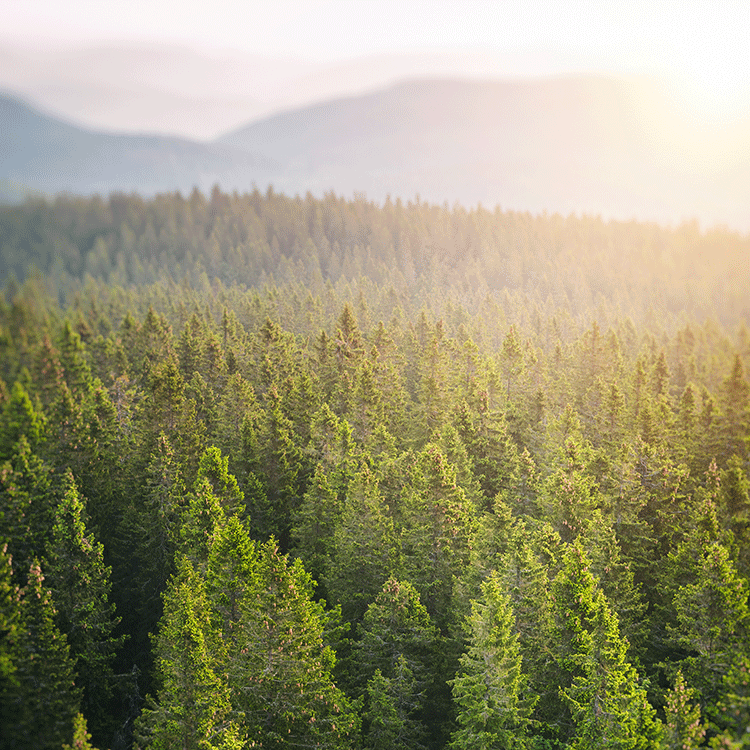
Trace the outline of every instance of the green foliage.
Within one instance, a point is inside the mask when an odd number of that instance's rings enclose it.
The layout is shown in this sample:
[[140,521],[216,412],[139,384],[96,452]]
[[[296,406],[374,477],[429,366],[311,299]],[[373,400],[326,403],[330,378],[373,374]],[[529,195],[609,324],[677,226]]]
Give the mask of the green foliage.
[[701,721],[700,706],[689,702],[695,697],[695,691],[687,686],[681,671],[678,670],[672,690],[666,695],[665,716],[664,747],[670,750],[693,750],[702,744],[707,730]]
[[73,739],[72,744],[64,744],[61,750],[97,750],[89,741],[92,736],[88,733],[86,720],[80,712],[74,719]]
[[[723,747],[744,742],[747,652],[749,355],[747,314],[749,239],[726,231],[649,225],[388,200],[381,206],[363,199],[288,197],[274,192],[225,195],[218,187],[210,195],[63,197],[0,210],[0,275],[9,280],[0,302],[0,540],[8,543],[0,583],[0,653],[6,694],[20,701],[19,664],[30,662],[19,629],[28,612],[32,560],[44,559],[53,594],[36,618],[69,630],[67,666],[83,692],[83,711],[97,745],[127,745],[138,712],[140,742],[178,745],[170,731],[203,745],[445,747],[471,725],[470,661],[480,654],[460,626],[487,605],[490,582],[497,582],[506,666],[494,684],[510,684],[527,707],[515,741],[540,747],[651,746],[660,734],[650,705],[664,707],[664,682],[681,670],[691,689],[674,687],[666,702],[690,723],[699,699],[710,743]],[[62,706],[68,745],[80,698],[50,677],[44,683]],[[91,705],[84,671],[118,687],[108,707]],[[449,692],[465,678],[466,708]],[[75,742],[86,744],[86,730],[77,718]],[[49,648],[50,669],[66,660]]]
[[209,605],[202,577],[185,557],[179,560],[176,573],[165,596],[163,618],[155,642],[156,662],[159,679],[158,702],[143,712],[136,728],[136,736],[141,746],[157,749],[179,747],[189,750],[242,748],[242,738],[236,725],[232,722],[229,686],[218,668],[222,661],[223,649],[220,637],[212,626]]
[[738,655],[738,643],[746,643],[749,618],[747,582],[738,574],[726,548],[718,542],[706,544],[700,551],[694,577],[679,588],[675,594],[674,603],[678,624],[673,633],[679,644],[688,649],[692,655],[687,658],[685,669],[691,676],[691,682],[700,689],[704,700],[715,700],[718,687],[718,680],[728,672]]
[[313,583],[299,561],[291,563],[280,553],[274,539],[258,548],[255,563],[256,585],[243,600],[229,676],[233,706],[244,719],[249,738],[265,747],[285,747],[289,745],[310,744],[333,748],[348,747],[359,732],[358,720],[344,694],[333,685],[332,672],[335,661],[334,652],[322,641],[328,619],[323,606],[312,599]]
[[529,695],[526,689],[526,679],[521,670],[521,653],[510,598],[504,591],[504,586],[499,575],[495,574],[482,583],[482,597],[472,603],[471,613],[467,619],[468,648],[460,659],[459,672],[452,682],[453,698],[457,705],[457,718],[460,728],[454,733],[451,748],[462,750],[473,748],[488,750],[525,746],[530,715],[537,698]]
[[364,718],[368,723],[364,743],[365,747],[374,750],[387,750],[394,747],[403,747],[408,749],[425,747],[422,743],[425,733],[424,726],[410,718],[421,708],[420,696],[417,692],[415,680],[406,662],[405,657],[400,656],[391,678],[385,677],[378,668],[366,685],[367,707],[364,713]]
[[449,622],[454,592],[454,577],[461,577],[469,561],[469,552],[474,529],[474,512],[463,491],[457,484],[455,470],[436,445],[430,444],[417,457],[409,486],[406,491],[402,511],[403,520],[402,541],[404,556],[404,567],[408,578],[418,590],[428,610],[441,627]]
[[45,418],[34,406],[24,386],[17,379],[11,388],[10,397],[2,406],[2,413],[0,413],[0,459],[4,460],[10,458],[15,451],[20,439],[25,438],[33,450],[41,442],[45,429]]
[[434,701],[439,662],[439,635],[415,588],[408,582],[389,577],[375,600],[370,604],[358,629],[359,640],[354,644],[351,660],[351,680],[359,694],[365,694],[365,718],[369,721],[365,738],[366,745],[381,746],[397,737],[409,747],[417,747],[428,737],[425,710],[429,701]]
[[362,467],[349,484],[342,509],[334,530],[329,561],[329,568],[323,579],[333,601],[341,605],[347,619],[354,622],[358,621],[379,592],[384,582],[399,566],[399,546],[393,522],[379,488],[377,480],[366,466]]
[[12,556],[16,580],[21,584],[25,583],[25,577],[32,560],[43,556],[50,541],[56,503],[50,468],[35,454],[24,436],[20,439],[16,450],[9,461],[0,467],[0,538],[8,539],[8,549]]
[[57,611],[57,625],[68,641],[72,655],[76,660],[77,686],[83,690],[82,707],[99,734],[111,721],[108,715],[114,679],[112,668],[115,653],[124,640],[124,636],[115,636],[114,632],[119,622],[109,598],[111,589],[111,567],[104,565],[104,547],[87,531],[84,504],[69,470],[63,479],[63,494],[56,509],[51,541],[48,550],[48,579]]
[[21,592],[18,629],[10,641],[13,678],[2,682],[0,736],[2,747],[23,750],[56,750],[72,739],[74,718],[79,713],[80,689],[75,685],[74,660],[70,655],[67,640],[54,623],[56,613],[48,590],[43,587],[44,577],[38,562],[33,560],[28,573],[28,583]]
[[11,557],[8,553],[7,544],[5,542],[0,553],[0,685],[7,685],[13,678],[14,666],[12,652],[12,644],[16,640],[19,621],[18,588],[13,584]]
[[568,547],[564,553],[562,569],[555,579],[553,587],[557,636],[556,659],[561,671],[560,697],[572,720],[570,742],[575,748],[594,748],[616,746],[634,748],[658,748],[660,726],[637,674],[627,659],[628,644],[620,635],[618,622],[590,569],[591,561],[578,543]]

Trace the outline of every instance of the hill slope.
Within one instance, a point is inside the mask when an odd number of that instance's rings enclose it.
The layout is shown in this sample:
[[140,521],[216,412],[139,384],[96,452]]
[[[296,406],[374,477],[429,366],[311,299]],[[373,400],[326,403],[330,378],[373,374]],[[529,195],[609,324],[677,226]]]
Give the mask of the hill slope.
[[363,193],[379,202],[389,194],[409,199],[418,194],[427,201],[485,205],[537,212],[582,213],[674,223],[695,216],[706,225],[720,223],[750,231],[750,213],[745,198],[750,192],[750,117],[721,129],[699,131],[678,112],[668,108],[664,94],[644,84],[591,77],[572,77],[532,81],[414,81],[365,95],[329,101],[271,116],[206,144],[167,136],[103,134],[37,112],[13,98],[0,98],[0,182],[47,192],[64,190],[83,193],[136,190],[144,194],[220,184],[225,190],[273,187],[288,194]]
[[0,180],[47,192],[67,191],[85,193],[135,190],[145,193],[177,189],[189,190],[195,185],[207,190],[215,182],[234,184],[244,182],[249,185],[257,174],[266,173],[271,166],[267,161],[245,151],[218,144],[203,144],[183,139],[163,136],[106,134],[84,129],[39,112],[12,97],[0,96]]
[[[226,135],[219,142],[262,152],[287,167],[276,181],[281,189],[299,190],[299,184],[318,192],[333,187],[345,193],[359,189],[380,200],[388,193],[410,197],[417,193],[432,201],[497,204],[521,210],[600,213],[623,218],[635,217],[674,221],[694,214],[707,222],[722,221],[749,228],[750,216],[741,198],[750,188],[750,152],[731,145],[732,158],[711,160],[700,141],[679,130],[678,114],[670,112],[655,87],[594,77],[575,77],[533,81],[423,81],[406,83],[368,95],[337,100],[277,115]],[[750,143],[747,126],[739,135]]]

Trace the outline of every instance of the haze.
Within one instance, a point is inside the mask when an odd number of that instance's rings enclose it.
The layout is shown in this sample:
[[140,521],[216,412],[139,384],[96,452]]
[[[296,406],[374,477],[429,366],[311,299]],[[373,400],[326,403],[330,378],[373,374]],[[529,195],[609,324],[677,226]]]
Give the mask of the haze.
[[0,88],[55,116],[86,127],[113,132],[162,133],[209,141],[273,114],[338,97],[375,91],[405,80],[424,78],[523,79],[590,73],[647,84],[653,93],[648,106],[639,103],[641,124],[664,152],[664,158],[695,178],[707,169],[714,182],[724,174],[741,187],[750,144],[750,3],[744,2],[489,2],[470,0],[465,2],[304,0],[267,3],[225,0],[208,5],[191,0],[132,0],[126,4],[75,0],[64,4],[47,0],[0,0],[4,22],[0,37]]

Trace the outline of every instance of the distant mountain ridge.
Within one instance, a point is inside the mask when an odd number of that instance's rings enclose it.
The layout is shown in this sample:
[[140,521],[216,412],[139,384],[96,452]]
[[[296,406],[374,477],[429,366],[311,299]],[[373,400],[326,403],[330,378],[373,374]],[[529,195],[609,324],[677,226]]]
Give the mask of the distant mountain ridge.
[[0,97],[0,181],[23,186],[34,191],[53,193],[63,191],[88,194],[96,192],[135,191],[147,194],[178,189],[188,192],[194,185],[207,190],[215,182],[240,184],[252,173],[277,168],[268,159],[221,144],[204,144],[175,137],[145,135],[109,134],[86,129],[39,112],[17,99],[7,96]]
[[[724,161],[700,158],[702,146],[670,128],[669,122],[679,122],[655,89],[638,82],[591,76],[570,76],[535,80],[422,80],[405,82],[371,93],[326,101],[261,119],[207,144],[179,138],[104,134],[77,127],[37,112],[15,99],[0,98],[0,180],[47,192],[62,190],[87,193],[123,190],[147,193],[198,187],[205,190],[217,182],[225,189],[273,188],[291,194],[362,193],[379,202],[389,195],[411,200],[417,194],[429,202],[495,205],[534,212],[586,213],[624,219],[635,218],[672,223],[696,216],[706,225],[720,223],[750,231],[750,127],[746,122],[730,135],[738,141]],[[730,138],[714,137],[715,148],[723,148]]]
[[[693,170],[690,161],[694,146],[663,124],[673,116],[660,90],[641,82],[590,76],[572,76],[546,79],[509,81],[425,80],[406,82],[371,94],[334,100],[272,116],[223,136],[219,142],[264,153],[287,167],[275,180],[281,189],[294,190],[302,182],[315,193],[333,187],[346,194],[358,189],[379,200],[389,194],[410,197],[417,193],[430,201],[493,205],[532,211],[600,213],[621,218],[638,217],[672,222],[695,215],[706,223],[724,222],[750,229],[750,212],[743,197],[750,191],[750,148],[732,164]],[[750,147],[750,127],[745,128],[745,141]]]

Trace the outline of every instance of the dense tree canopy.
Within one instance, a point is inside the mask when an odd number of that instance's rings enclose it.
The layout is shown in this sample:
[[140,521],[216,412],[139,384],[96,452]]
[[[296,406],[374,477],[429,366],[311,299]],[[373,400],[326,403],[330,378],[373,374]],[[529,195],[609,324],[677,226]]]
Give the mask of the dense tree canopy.
[[0,209],[0,620],[1,747],[105,747],[558,748],[740,747],[747,744],[750,562],[750,239],[724,230],[660,226],[407,202],[266,194],[225,195],[64,197]]

